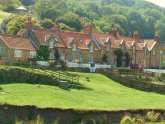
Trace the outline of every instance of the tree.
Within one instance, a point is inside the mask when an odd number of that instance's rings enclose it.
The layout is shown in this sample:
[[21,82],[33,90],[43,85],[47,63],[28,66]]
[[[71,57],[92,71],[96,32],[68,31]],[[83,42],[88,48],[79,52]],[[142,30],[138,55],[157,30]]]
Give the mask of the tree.
[[64,14],[62,20],[61,18],[61,22],[67,25],[68,26],[76,29],[76,31],[80,31],[82,28],[83,24],[82,24],[80,16],[72,12],[67,12],[69,13]]
[[60,57],[58,49],[55,47],[54,50],[54,55],[55,61],[59,61]]
[[49,48],[46,46],[42,46],[38,49],[40,50],[37,50],[37,55],[42,58],[43,58],[43,60],[47,61],[49,59],[50,53]]
[[54,24],[52,20],[50,19],[43,19],[45,20],[41,21],[41,26],[46,29],[50,29],[54,27]]
[[56,20],[56,19],[59,15],[59,12],[55,9],[50,9],[43,11],[41,14],[41,19],[45,19],[45,18],[49,19]]
[[117,58],[116,59],[116,65],[117,67],[121,67],[122,66],[122,62],[123,52],[121,49],[118,49],[114,51],[114,55],[115,54]]
[[[22,28],[25,28],[26,23],[28,19],[28,16],[18,16],[14,18],[15,19],[10,20],[6,26],[6,30],[5,28],[7,34],[14,34],[14,35],[18,33]],[[38,18],[34,17],[32,18],[33,26],[36,27],[40,27],[40,23],[39,25],[40,20]]]
[[35,0],[21,0],[21,3],[25,5],[26,6],[27,6],[31,5],[35,3]]
[[108,62],[107,58],[108,59],[107,55],[105,53],[102,57],[102,61],[103,63],[107,63]]
[[129,67],[130,61],[131,57],[130,59],[130,55],[127,51],[125,54],[126,59],[125,62],[125,66],[128,67]]

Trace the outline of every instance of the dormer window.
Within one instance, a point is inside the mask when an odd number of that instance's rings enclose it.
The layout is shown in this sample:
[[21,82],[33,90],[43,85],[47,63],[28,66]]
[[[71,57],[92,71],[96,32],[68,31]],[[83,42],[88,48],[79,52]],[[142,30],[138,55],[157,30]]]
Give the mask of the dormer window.
[[90,45],[90,52],[93,52],[93,45]]
[[49,42],[49,48],[54,48],[54,43],[53,42]]
[[72,47],[72,51],[76,51],[77,49],[76,44],[73,44]]
[[108,42],[107,47],[107,51],[110,51],[111,50],[111,46]]

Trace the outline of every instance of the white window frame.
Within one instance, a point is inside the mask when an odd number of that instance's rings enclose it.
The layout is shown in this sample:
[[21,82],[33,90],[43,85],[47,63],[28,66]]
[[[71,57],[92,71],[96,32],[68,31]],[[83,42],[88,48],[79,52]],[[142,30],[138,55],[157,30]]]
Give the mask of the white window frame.
[[29,57],[31,58],[35,58],[37,55],[36,51],[30,51]]
[[95,51],[93,50],[94,48],[92,44],[91,43],[89,50],[90,48],[90,52],[91,52]]
[[15,49],[14,53],[14,57],[17,58],[23,57],[22,56],[22,50],[19,50]]
[[77,47],[76,44],[73,44],[72,47],[72,51],[77,51]]

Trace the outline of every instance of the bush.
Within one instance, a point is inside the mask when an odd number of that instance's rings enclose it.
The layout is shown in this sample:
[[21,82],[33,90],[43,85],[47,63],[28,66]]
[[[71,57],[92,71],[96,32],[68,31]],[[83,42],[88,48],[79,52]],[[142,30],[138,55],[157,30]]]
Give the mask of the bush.
[[53,21],[50,19],[45,19],[41,22],[41,26],[46,29],[50,29],[54,27]]
[[132,116],[127,115],[125,116],[124,116],[120,123],[121,124],[135,124],[135,118],[130,117]]
[[161,120],[161,118],[160,114],[152,111],[150,112],[148,112],[146,116],[146,121],[149,122],[157,122]]

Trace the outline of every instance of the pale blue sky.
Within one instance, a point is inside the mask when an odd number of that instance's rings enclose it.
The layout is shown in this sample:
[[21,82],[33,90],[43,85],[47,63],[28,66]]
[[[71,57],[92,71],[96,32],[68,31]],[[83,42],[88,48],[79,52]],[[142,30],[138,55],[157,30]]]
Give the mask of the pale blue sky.
[[162,7],[165,7],[165,0],[147,0],[145,1],[149,1],[158,5]]

